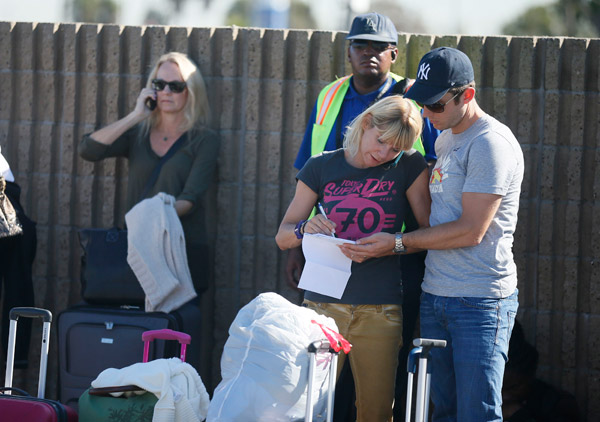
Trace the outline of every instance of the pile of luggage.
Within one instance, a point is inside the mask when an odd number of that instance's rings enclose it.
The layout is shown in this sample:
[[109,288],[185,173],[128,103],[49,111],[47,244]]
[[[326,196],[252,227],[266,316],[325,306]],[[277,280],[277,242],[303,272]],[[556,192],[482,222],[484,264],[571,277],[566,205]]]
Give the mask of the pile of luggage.
[[[350,351],[350,345],[339,335],[334,321],[306,308],[294,305],[275,293],[264,293],[240,310],[230,329],[221,362],[222,380],[215,390],[212,402],[195,369],[185,361],[192,335],[171,328],[185,327],[186,315],[192,315],[192,310],[185,307],[171,313],[149,312],[131,308],[82,304],[63,311],[58,317],[59,375],[59,401],[44,399],[50,327],[52,315],[49,311],[37,308],[15,308],[10,312],[11,326],[5,387],[0,395],[0,414],[10,416],[6,420],[24,422],[30,420],[76,422],[125,421],[206,421],[213,422],[262,420],[277,421],[331,421],[337,357],[337,353]],[[17,322],[18,318],[41,318],[44,322],[38,397],[29,397],[25,392],[12,388],[12,380]],[[173,349],[177,350],[177,357],[167,357]]]

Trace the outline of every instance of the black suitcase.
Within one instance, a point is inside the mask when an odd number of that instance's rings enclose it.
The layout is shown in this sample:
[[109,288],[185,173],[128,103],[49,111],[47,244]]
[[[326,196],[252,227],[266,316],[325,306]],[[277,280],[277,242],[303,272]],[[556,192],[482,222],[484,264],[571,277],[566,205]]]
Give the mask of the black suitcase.
[[[158,312],[146,312],[138,308],[79,305],[63,311],[58,318],[59,370],[59,399],[63,403],[76,408],[78,399],[100,372],[107,368],[121,368],[139,362],[139,358],[143,353],[143,344],[140,340],[143,332],[168,328],[173,330],[185,332],[197,340],[189,346],[188,362],[198,370],[199,366],[199,343],[201,324],[200,318],[201,312],[197,306],[189,303],[177,310],[170,313]],[[178,356],[176,345],[159,340],[151,345],[149,357],[152,360],[160,358]]]

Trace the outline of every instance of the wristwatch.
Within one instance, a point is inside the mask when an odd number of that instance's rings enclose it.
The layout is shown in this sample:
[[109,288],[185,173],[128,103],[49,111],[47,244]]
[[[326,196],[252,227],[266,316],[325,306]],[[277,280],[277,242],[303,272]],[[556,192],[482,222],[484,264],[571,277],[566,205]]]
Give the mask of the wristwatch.
[[406,249],[403,243],[403,235],[401,232],[397,232],[396,234],[395,232],[395,245],[393,251],[395,254],[399,254],[403,253],[407,250]]
[[294,232],[296,236],[298,239],[302,239],[304,234],[304,227],[307,222],[307,220],[302,220],[298,222],[294,229]]

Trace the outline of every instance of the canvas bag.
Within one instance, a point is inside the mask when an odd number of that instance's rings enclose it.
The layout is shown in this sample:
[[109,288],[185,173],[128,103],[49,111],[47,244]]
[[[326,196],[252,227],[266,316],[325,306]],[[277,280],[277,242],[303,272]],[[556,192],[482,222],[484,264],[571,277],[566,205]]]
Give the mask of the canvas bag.
[[[229,330],[229,337],[225,345],[221,360],[221,370],[222,380],[216,388],[208,410],[207,422],[235,422],[264,421],[277,422],[304,421],[305,416],[309,361],[308,346],[311,342],[326,338],[323,331],[313,320],[337,332],[337,327],[333,319],[319,314],[308,308],[295,305],[276,293],[262,293],[239,311]],[[313,421],[318,422],[324,420],[329,379],[328,374],[331,354],[317,360],[313,388],[314,406]]]

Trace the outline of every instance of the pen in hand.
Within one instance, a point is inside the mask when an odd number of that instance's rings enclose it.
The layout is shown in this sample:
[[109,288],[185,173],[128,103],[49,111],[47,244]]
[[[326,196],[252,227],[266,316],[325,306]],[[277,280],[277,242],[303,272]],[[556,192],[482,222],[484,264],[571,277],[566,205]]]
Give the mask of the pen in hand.
[[[323,207],[321,203],[319,202],[317,204],[320,212],[326,219],[327,217],[327,216]],[[335,229],[332,229],[331,234],[332,237],[335,237]]]

